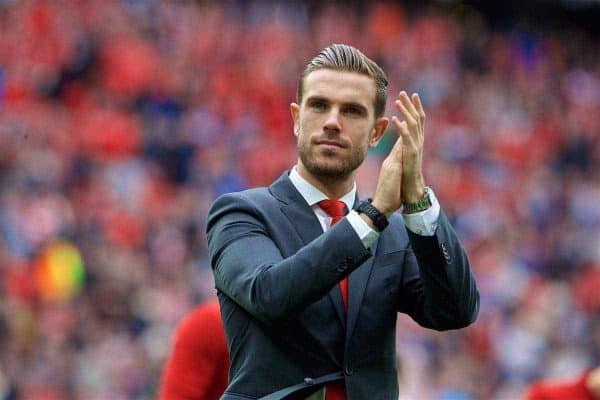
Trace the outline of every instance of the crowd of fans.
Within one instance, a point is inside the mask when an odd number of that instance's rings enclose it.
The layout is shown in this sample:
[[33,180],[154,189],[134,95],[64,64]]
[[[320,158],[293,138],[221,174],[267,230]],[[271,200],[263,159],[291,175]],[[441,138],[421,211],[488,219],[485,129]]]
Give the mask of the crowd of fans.
[[[221,193],[267,184],[296,161],[288,104],[294,100],[297,78],[305,63],[328,43],[340,42],[355,45],[383,66],[389,75],[391,99],[400,89],[420,93],[427,113],[425,169],[427,183],[433,188],[467,248],[483,300],[477,324],[460,332],[433,333],[402,317],[397,331],[402,399],[515,399],[534,378],[569,376],[600,363],[600,65],[598,38],[568,26],[546,30],[519,23],[504,31],[493,30],[475,10],[463,5],[410,10],[393,3],[362,5],[249,2],[25,0],[0,2],[0,397],[30,399],[153,399],[175,324],[200,301],[215,295],[205,246],[204,219],[211,201]],[[85,269],[85,281],[79,289],[57,299],[43,296],[39,280],[40,256],[51,245],[65,242],[79,250]],[[359,176],[358,186],[363,198],[373,192],[380,163],[395,138],[393,132],[370,154]]]

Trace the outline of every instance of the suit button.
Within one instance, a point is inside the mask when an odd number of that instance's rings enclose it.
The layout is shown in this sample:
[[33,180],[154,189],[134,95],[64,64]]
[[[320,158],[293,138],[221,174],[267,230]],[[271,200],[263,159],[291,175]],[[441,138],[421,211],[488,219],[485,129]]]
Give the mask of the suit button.
[[308,385],[312,385],[314,384],[314,380],[312,378],[308,377],[307,377],[305,378],[304,379],[304,383]]
[[344,374],[348,376],[352,375],[353,374],[353,370],[350,366],[346,366],[344,369]]
[[446,263],[450,264],[451,260],[450,255],[449,255],[447,247],[445,243],[441,243],[441,245],[442,253],[446,262]]

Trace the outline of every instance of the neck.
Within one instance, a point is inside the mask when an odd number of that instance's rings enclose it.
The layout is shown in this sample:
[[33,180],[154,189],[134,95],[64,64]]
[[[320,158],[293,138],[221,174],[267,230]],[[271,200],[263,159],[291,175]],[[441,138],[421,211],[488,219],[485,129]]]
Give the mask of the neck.
[[299,174],[307,181],[318,189],[330,199],[338,199],[350,192],[354,184],[355,170],[346,176],[339,177],[339,176],[334,177],[326,176],[317,176],[309,172],[299,160],[296,167]]

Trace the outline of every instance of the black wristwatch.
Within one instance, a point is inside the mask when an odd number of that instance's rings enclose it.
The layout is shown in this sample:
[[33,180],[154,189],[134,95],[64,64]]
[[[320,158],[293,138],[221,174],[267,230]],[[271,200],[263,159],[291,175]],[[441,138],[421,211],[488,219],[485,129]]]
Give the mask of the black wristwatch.
[[372,200],[371,198],[361,202],[356,209],[359,214],[363,213],[369,217],[378,231],[381,232],[387,227],[389,223],[387,217],[371,204]]

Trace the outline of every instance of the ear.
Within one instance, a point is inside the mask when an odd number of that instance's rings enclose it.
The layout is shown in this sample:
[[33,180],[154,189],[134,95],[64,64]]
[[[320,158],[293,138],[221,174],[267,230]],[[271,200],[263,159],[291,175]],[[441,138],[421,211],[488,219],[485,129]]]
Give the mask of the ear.
[[297,137],[299,133],[299,117],[300,107],[297,103],[293,102],[290,105],[290,111],[294,126],[294,135]]
[[376,147],[379,142],[383,136],[387,127],[389,123],[389,119],[385,117],[381,117],[376,120],[371,132],[371,135],[369,139],[369,147],[372,148]]

